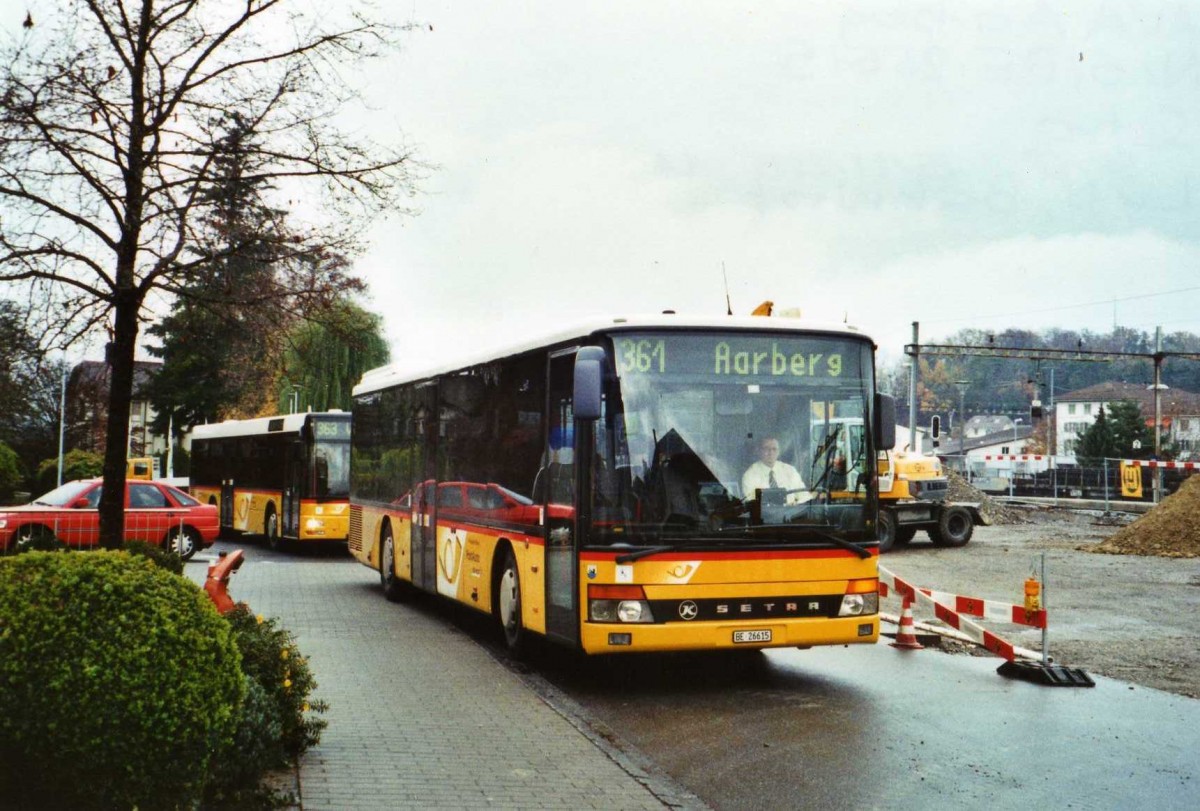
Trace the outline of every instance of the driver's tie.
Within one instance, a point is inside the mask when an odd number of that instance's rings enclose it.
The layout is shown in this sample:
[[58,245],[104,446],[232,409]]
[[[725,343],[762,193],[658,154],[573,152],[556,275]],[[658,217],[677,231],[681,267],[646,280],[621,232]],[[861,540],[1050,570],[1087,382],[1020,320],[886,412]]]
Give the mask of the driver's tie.
[[778,488],[778,483],[773,469],[769,471],[768,484],[770,488]]

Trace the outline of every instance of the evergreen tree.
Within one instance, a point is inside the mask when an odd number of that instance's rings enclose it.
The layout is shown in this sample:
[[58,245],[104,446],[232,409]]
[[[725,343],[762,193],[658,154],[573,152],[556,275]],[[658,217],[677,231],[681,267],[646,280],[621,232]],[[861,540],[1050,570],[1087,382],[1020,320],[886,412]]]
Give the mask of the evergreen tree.
[[1118,455],[1117,441],[1112,424],[1106,415],[1105,408],[1102,404],[1095,422],[1079,435],[1076,457],[1080,464],[1084,466],[1100,466],[1105,458],[1113,458]]
[[207,205],[196,243],[190,249],[206,270],[179,289],[175,310],[147,332],[161,340],[161,346],[148,349],[165,364],[151,386],[151,399],[157,413],[155,429],[164,433],[170,421],[178,435],[188,426],[232,416],[252,416],[270,391],[272,360],[288,319],[264,302],[276,280],[276,265],[287,260],[286,246],[288,239],[283,213],[265,204],[264,195],[270,187],[259,171],[262,160],[251,125],[236,112],[227,115],[224,133],[214,145],[214,180],[201,196]]
[[1115,455],[1125,459],[1148,458],[1154,454],[1154,437],[1152,428],[1148,426],[1139,406],[1136,402],[1127,400],[1110,405],[1110,421],[1114,442]]

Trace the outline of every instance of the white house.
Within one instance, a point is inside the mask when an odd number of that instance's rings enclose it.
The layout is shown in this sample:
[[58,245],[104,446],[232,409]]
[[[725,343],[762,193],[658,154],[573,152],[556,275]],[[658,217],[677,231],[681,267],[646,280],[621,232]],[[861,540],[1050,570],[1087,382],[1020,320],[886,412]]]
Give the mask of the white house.
[[[1101,406],[1108,412],[1113,404],[1124,401],[1136,402],[1148,426],[1152,427],[1155,411],[1153,386],[1120,382],[1106,382],[1058,396],[1055,405],[1055,445],[1060,461],[1074,463],[1080,435],[1095,422]],[[1182,455],[1200,456],[1200,395],[1182,390],[1165,388],[1160,389],[1161,438],[1162,444],[1177,447]]]

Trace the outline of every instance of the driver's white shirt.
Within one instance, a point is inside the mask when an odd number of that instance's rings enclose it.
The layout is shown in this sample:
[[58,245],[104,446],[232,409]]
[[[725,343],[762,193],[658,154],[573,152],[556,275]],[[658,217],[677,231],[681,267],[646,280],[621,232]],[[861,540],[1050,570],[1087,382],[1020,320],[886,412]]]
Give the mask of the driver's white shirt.
[[[769,467],[760,461],[756,461],[744,472],[741,483],[743,499],[754,499],[756,489],[766,489],[771,487],[770,474],[774,472],[776,482],[774,487],[783,488],[789,491],[805,489],[805,485],[797,469],[783,461],[777,461],[773,467]],[[792,504],[801,503],[810,499],[812,494],[797,492],[788,492],[787,503]]]

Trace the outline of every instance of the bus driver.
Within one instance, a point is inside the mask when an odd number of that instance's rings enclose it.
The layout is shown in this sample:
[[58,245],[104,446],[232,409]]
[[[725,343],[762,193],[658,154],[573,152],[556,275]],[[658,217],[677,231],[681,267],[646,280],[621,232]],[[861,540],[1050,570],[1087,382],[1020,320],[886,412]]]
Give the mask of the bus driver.
[[755,499],[757,489],[771,489],[782,488],[787,492],[786,504],[800,504],[812,498],[811,494],[804,492],[805,484],[796,468],[787,463],[779,461],[780,445],[777,438],[769,436],[763,438],[758,446],[758,460],[751,464],[743,475],[741,482],[743,499]]

